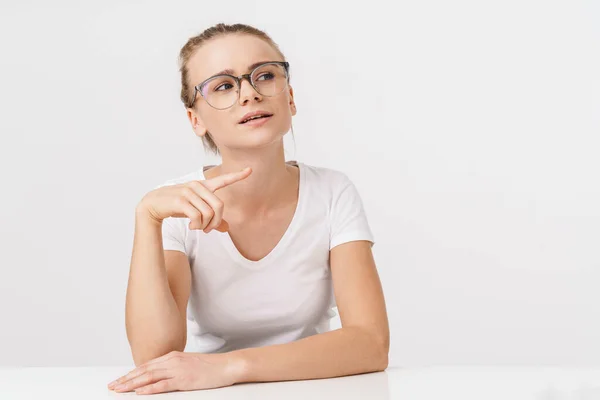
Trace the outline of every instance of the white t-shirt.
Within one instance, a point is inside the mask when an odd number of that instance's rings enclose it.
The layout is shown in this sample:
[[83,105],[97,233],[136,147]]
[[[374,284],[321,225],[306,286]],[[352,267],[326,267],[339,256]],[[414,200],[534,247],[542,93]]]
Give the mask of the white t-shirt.
[[[162,227],[164,250],[177,250],[186,254],[190,263],[192,276],[191,292],[187,307],[187,344],[184,351],[207,353],[220,353],[244,348],[286,343],[330,330],[329,320],[338,314],[332,309],[336,306],[329,266],[329,250],[347,241],[366,240],[375,242],[357,189],[345,174],[336,170],[289,161],[288,165],[297,165],[299,169],[299,199],[293,219],[278,244],[267,256],[257,261],[248,260],[238,251],[227,232],[212,231],[207,234],[200,230],[189,230],[189,218],[165,218]],[[213,166],[209,165],[186,175],[168,181],[156,187],[205,179],[203,171]]]

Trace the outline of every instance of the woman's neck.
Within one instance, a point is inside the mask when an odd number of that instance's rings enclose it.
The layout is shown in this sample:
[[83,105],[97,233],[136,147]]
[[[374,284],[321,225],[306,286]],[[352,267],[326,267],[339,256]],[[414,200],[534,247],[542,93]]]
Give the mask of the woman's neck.
[[243,215],[267,214],[269,210],[275,209],[286,204],[296,196],[298,172],[294,171],[295,167],[286,166],[282,141],[280,146],[271,146],[260,149],[254,152],[234,152],[230,150],[222,153],[222,163],[204,173],[207,179],[226,173],[239,171],[246,167],[251,167],[252,171],[248,178],[218,190],[214,193],[230,208]]

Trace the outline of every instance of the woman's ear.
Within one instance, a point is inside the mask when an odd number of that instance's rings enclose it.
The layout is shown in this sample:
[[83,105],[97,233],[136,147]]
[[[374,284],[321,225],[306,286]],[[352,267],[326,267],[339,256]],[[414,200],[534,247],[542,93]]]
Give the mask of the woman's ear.
[[293,89],[290,85],[289,89],[290,101],[290,106],[291,114],[292,116],[296,115],[297,112],[295,103],[294,100]]
[[188,119],[189,119],[193,130],[198,137],[202,137],[206,134],[207,130],[202,120],[198,115],[196,110],[189,108],[187,108],[187,113]]

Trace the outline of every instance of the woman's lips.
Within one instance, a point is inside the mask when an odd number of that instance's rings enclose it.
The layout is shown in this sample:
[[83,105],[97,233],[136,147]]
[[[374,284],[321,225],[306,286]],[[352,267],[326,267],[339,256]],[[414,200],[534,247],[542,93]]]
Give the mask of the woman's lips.
[[272,114],[271,116],[258,118],[256,119],[251,120],[245,123],[244,123],[239,124],[245,126],[249,126],[256,127],[261,126],[266,123],[266,122],[272,118]]

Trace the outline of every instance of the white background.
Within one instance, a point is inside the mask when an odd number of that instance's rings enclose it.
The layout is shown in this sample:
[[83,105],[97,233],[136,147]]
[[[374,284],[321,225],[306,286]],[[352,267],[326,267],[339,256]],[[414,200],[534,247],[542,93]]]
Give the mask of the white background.
[[219,22],[252,24],[272,36],[289,60],[298,113],[293,119],[295,140],[286,135],[286,158],[345,171],[358,186],[377,242],[374,251],[385,293],[392,332],[390,359],[392,365],[489,364],[600,365],[600,78],[600,4],[591,0],[413,1],[390,2],[381,0],[364,3],[216,1],[173,2],[105,1],[96,4],[40,1],[3,2],[0,9],[0,313],[0,365],[25,366],[123,365],[132,363],[123,323],[125,296],[133,236],[133,209],[143,194],[168,179],[186,174],[215,159],[204,155],[202,145],[192,131],[179,98],[178,52],[188,38]]

